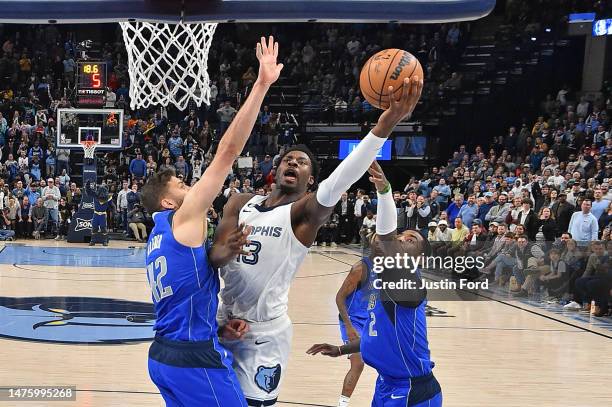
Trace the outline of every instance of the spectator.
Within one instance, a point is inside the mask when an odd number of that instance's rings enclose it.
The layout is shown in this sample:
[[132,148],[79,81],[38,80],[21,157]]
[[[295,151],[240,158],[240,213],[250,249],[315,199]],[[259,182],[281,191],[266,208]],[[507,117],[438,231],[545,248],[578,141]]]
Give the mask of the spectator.
[[41,196],[44,202],[44,205],[47,210],[48,216],[53,222],[53,227],[56,228],[58,224],[59,220],[58,213],[58,208],[59,202],[61,198],[61,194],[58,187],[54,185],[54,179],[50,177],[47,181],[47,186],[42,189]]
[[428,225],[431,220],[431,209],[423,196],[418,196],[413,204],[406,209],[406,213],[408,220],[408,225],[414,225],[414,228],[422,234],[425,239],[428,235]]
[[341,197],[341,199],[336,205],[334,212],[338,218],[338,241],[341,243],[350,244],[353,238],[354,207],[355,205],[354,201],[349,199],[348,193],[344,192]]
[[146,241],[147,237],[147,231],[144,223],[145,221],[145,216],[142,208],[140,204],[136,203],[131,211],[127,214],[128,218],[129,226],[138,242]]
[[452,203],[447,208],[446,212],[448,216],[448,220],[449,222],[454,224],[455,218],[458,217],[459,213],[461,209],[464,205],[463,199],[463,195],[456,194],[454,199]]
[[375,232],[376,222],[375,216],[371,210],[368,210],[364,218],[359,232],[361,241],[361,248],[364,249],[368,248],[370,239]]
[[222,137],[225,132],[229,126],[235,116],[237,112],[231,105],[229,100],[226,100],[224,104],[220,106],[220,107],[217,111],[217,115],[219,116],[220,122],[219,133],[219,137]]
[[463,205],[460,209],[457,217],[461,218],[463,222],[467,228],[471,228],[472,223],[476,216],[478,211],[478,207],[476,203],[476,196],[472,194],[468,196],[468,200],[467,204]]
[[68,233],[72,215],[72,211],[70,207],[66,202],[65,198],[61,198],[58,207],[59,220],[58,231],[57,235],[55,240],[61,240],[65,239]]
[[11,195],[8,198],[7,206],[6,207],[7,215],[6,215],[10,224],[10,228],[15,231],[17,230],[17,224],[20,210],[21,210],[19,202],[15,197]]
[[488,225],[488,221],[486,218],[489,212],[496,204],[493,198],[493,192],[485,192],[484,197],[485,201],[478,207],[477,218],[481,221],[484,226]]
[[131,160],[129,167],[129,171],[131,175],[134,180],[140,180],[144,179],[146,175],[147,165],[142,157],[142,153],[138,152],[135,158]]
[[69,163],[70,155],[70,150],[68,149],[58,148],[56,151],[56,161],[57,169],[58,173],[63,174],[64,170],[67,175],[70,173],[70,167]]
[[520,201],[522,206],[515,214],[509,213],[506,219],[506,223],[511,224],[518,225],[522,225],[524,228],[528,238],[531,241],[535,241],[536,236],[537,232],[537,217],[532,210],[533,202],[528,198],[524,198]]
[[129,213],[132,209],[133,209],[135,204],[141,204],[141,199],[140,194],[138,191],[138,185],[137,183],[133,183],[131,187],[131,190],[127,193],[126,197],[127,203],[127,209]]
[[[595,316],[602,316],[607,314],[607,307],[611,284],[610,275],[610,261],[609,254],[605,254],[605,248],[602,242],[596,241],[591,244],[592,252],[587,261],[586,268],[582,276],[575,281],[575,305],[582,305],[582,310],[589,311]],[[591,299],[595,302],[594,309],[591,309]]]
[[15,235],[15,231],[11,229],[11,223],[7,215],[8,211],[4,210],[0,210],[0,241],[14,240]]
[[599,220],[602,215],[608,208],[611,202],[603,198],[603,193],[601,187],[594,187],[594,199],[592,202],[592,207],[591,211],[595,218]]
[[448,201],[451,195],[451,191],[450,187],[446,184],[446,180],[443,178],[441,178],[436,186],[433,187],[433,191],[437,191],[438,195],[436,200],[440,206],[440,210],[447,210]]
[[600,231],[602,231],[607,228],[609,229],[612,218],[612,203],[611,201],[606,210],[599,219],[599,227]]
[[181,176],[185,179],[187,179],[188,171],[189,170],[187,162],[185,161],[183,156],[179,155],[175,164],[174,165],[176,172],[177,176]]
[[598,236],[598,223],[597,219],[591,212],[591,199],[583,199],[580,212],[575,212],[572,216],[569,223],[568,230],[576,241],[578,242],[578,246],[585,247],[592,241],[597,240]]
[[266,154],[263,161],[259,163],[259,169],[262,173],[263,174],[263,178],[266,178],[270,173],[274,164],[272,160],[272,158],[270,154]]
[[460,217],[456,217],[454,221],[455,228],[452,231],[451,236],[451,240],[455,246],[459,246],[465,239],[469,233],[469,229],[464,225],[462,220]]
[[117,196],[117,200],[116,207],[121,217],[121,224],[124,230],[124,233],[127,234],[128,232],[128,206],[127,195],[130,191],[129,186],[129,182],[126,180],[122,180],[122,189],[118,192]]
[[535,240],[539,242],[554,242],[557,236],[558,230],[556,221],[552,215],[551,209],[547,207],[543,207],[540,211],[538,220],[536,223],[537,232],[536,233]]
[[36,205],[32,208],[31,215],[33,226],[33,235],[36,240],[39,240],[46,230],[48,217],[48,209],[44,206],[42,197],[36,200]]

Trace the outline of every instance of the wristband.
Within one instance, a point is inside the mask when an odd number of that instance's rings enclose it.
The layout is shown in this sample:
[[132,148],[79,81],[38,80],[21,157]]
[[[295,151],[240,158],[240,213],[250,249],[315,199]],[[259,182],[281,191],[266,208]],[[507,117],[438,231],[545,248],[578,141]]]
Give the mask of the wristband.
[[388,181],[385,187],[382,191],[378,192],[379,194],[383,195],[389,193],[391,190],[391,185]]
[[343,355],[342,350],[342,346],[338,346],[339,354],[339,356],[342,356]]

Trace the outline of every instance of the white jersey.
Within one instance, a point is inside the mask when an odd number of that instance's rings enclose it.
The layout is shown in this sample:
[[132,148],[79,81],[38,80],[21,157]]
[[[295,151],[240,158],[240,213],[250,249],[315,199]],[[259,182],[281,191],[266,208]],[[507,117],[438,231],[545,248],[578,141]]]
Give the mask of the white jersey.
[[253,227],[249,238],[250,244],[245,250],[251,255],[240,255],[221,269],[221,275],[225,284],[220,294],[222,302],[221,309],[222,316],[242,319],[253,322],[269,321],[286,314],[288,307],[288,297],[290,285],[299,267],[303,261],[309,249],[300,242],[293,233],[290,213],[293,203],[267,208],[261,206],[267,197],[263,196],[254,196],[241,208],[238,222]]

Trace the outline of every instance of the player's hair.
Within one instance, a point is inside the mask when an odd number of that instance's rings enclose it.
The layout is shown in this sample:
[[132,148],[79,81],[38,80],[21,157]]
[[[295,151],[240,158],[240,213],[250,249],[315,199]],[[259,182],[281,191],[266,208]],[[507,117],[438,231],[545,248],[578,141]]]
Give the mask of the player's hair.
[[318,186],[318,179],[320,172],[320,168],[319,164],[311,150],[304,144],[300,144],[289,147],[282,155],[279,159],[278,165],[280,164],[285,156],[291,152],[296,151],[300,151],[304,153],[308,156],[311,163],[311,175],[313,176],[314,182],[308,189],[312,191],[316,190]]
[[150,176],[146,183],[142,188],[141,193],[142,199],[142,203],[145,208],[150,214],[162,210],[161,201],[167,189],[167,185],[171,178],[176,175],[173,168],[167,168]]

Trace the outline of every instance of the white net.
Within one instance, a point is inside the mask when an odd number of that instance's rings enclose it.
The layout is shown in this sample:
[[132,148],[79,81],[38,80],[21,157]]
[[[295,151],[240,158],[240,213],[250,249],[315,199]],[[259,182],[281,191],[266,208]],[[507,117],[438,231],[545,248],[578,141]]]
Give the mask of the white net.
[[181,110],[185,110],[191,100],[199,107],[203,103],[209,104],[210,90],[207,66],[209,50],[217,23],[172,24],[143,22],[120,22],[128,55],[130,82],[131,109],[135,109],[158,105],[166,106],[171,103]]
[[81,143],[84,151],[84,158],[87,159],[94,159],[94,157],[96,146],[96,142],[88,141],[86,141]]

